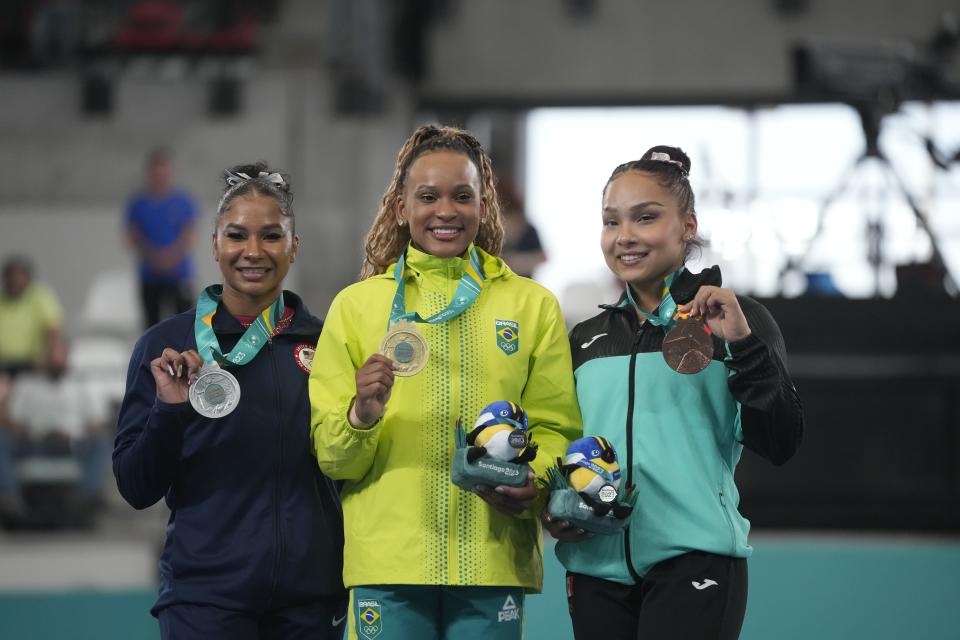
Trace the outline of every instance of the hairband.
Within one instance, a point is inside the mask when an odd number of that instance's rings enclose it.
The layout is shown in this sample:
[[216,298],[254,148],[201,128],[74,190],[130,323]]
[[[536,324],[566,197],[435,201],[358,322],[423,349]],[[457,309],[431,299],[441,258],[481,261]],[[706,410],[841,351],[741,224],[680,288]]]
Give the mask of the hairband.
[[[233,173],[228,170],[226,179],[227,183],[230,187],[234,187],[244,182],[252,179],[247,173]],[[286,184],[282,176],[278,173],[268,173],[262,170],[256,178],[263,179],[278,186],[283,186]]]
[[688,172],[684,167],[682,162],[672,159],[669,154],[662,152],[652,152],[649,159],[653,161],[664,162],[676,165],[680,170],[683,176],[687,176]]

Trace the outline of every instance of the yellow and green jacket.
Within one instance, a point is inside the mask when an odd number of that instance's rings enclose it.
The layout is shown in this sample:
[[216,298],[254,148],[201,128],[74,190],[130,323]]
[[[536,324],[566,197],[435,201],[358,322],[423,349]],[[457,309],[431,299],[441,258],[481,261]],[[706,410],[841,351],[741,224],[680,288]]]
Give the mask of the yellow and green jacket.
[[[342,290],[332,303],[318,344],[309,383],[312,412],[312,441],[320,467],[328,477],[344,481],[341,492],[345,519],[344,581],[347,586],[378,584],[416,584],[542,587],[542,540],[538,518],[545,495],[520,519],[498,513],[475,495],[457,488],[450,479],[456,421],[460,417],[468,430],[485,405],[497,400],[517,401],[528,413],[531,437],[540,450],[531,466],[539,477],[582,431],[573,382],[569,343],[557,301],[547,289],[512,272],[502,260],[477,249],[485,276],[479,297],[464,313],[441,325],[417,324],[430,346],[427,368],[412,377],[397,377],[383,418],[368,430],[355,430],[346,418],[355,392],[355,373],[378,348],[385,333],[396,286],[392,269]],[[445,308],[456,288],[467,260],[438,258],[409,247],[405,271],[407,309],[426,317]]]

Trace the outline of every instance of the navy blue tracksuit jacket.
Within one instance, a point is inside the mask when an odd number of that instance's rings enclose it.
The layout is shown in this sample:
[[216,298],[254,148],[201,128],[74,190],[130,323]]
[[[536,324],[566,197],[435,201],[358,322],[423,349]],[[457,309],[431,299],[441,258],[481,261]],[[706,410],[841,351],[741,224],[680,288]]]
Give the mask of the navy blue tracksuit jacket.
[[[128,371],[126,393],[120,410],[113,459],[114,472],[121,495],[136,509],[148,508],[164,496],[171,512],[160,563],[160,593],[152,613],[175,603],[207,604],[231,610],[261,613],[342,595],[342,513],[336,484],[321,473],[310,446],[310,409],[307,384],[309,364],[322,325],[293,293],[284,292],[285,304],[294,311],[290,326],[271,339],[248,365],[230,368],[243,389],[239,405],[230,415],[217,419],[203,418],[188,403],[172,405],[158,401],[149,363],[167,347],[182,351],[195,348],[193,309],[152,326],[135,345]],[[212,323],[223,352],[230,351],[245,329],[221,305]]]

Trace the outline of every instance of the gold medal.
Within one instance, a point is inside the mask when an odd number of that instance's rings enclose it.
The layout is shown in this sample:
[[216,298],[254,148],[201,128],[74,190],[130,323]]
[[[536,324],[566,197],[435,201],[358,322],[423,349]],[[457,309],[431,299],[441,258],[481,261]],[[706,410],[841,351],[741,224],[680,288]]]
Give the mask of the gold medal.
[[429,348],[425,339],[416,328],[415,323],[404,321],[393,325],[381,342],[380,352],[389,358],[395,363],[394,374],[400,376],[412,376],[420,372],[427,364],[429,357]]

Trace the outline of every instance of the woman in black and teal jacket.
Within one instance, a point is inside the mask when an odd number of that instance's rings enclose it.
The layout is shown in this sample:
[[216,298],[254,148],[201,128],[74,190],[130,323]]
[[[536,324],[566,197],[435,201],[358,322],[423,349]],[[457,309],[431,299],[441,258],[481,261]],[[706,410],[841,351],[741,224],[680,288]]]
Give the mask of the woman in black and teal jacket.
[[[558,540],[557,555],[568,571],[568,593],[575,634],[579,638],[593,637],[598,621],[603,620],[605,640],[647,638],[738,638],[746,605],[749,522],[738,512],[739,497],[733,473],[744,446],[781,465],[795,453],[801,439],[803,422],[800,400],[787,371],[783,339],[775,322],[762,304],[721,287],[721,274],[716,266],[694,275],[683,266],[690,249],[698,244],[694,197],[688,178],[690,159],[678,148],[657,146],[638,160],[616,167],[603,192],[601,246],[608,266],[627,286],[621,300],[571,330],[573,364],[585,435],[600,435],[610,440],[619,454],[623,480],[637,487],[638,502],[622,535],[592,536],[544,513],[544,523]],[[672,343],[678,332],[666,335],[684,318],[703,319],[691,329],[706,335],[700,355],[683,347],[664,358],[664,343]]]

